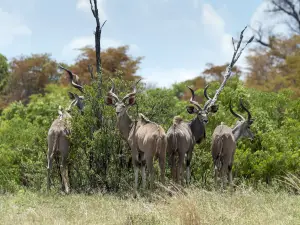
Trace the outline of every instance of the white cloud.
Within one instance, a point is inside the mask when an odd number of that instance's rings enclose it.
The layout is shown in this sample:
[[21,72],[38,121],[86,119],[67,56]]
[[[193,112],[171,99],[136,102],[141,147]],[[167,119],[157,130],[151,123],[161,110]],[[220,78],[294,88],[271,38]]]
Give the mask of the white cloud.
[[[77,0],[76,6],[77,10],[80,10],[86,12],[91,13],[91,11],[90,0]],[[105,10],[105,0],[97,0],[97,6],[100,20],[102,21],[107,20],[107,16]]]
[[199,8],[199,1],[201,0],[193,0],[193,6],[195,9]]
[[[72,39],[63,49],[62,52],[62,56],[65,58],[70,58],[70,60],[72,60],[79,54],[78,49],[82,48],[86,46],[94,46],[95,42],[94,36],[92,35],[90,36],[84,36]],[[110,47],[118,47],[124,45],[121,41],[112,39],[102,38],[101,41],[101,47],[102,49],[106,49]],[[129,47],[129,53],[132,54],[138,54],[139,50],[139,47],[135,44],[130,44]]]
[[223,31],[225,26],[225,22],[224,21],[221,17],[214,9],[210,4],[203,4],[202,9],[202,20],[203,24],[208,26],[212,26],[211,28],[216,30],[218,32]]
[[[220,62],[225,63],[230,61],[232,57],[233,52],[232,41],[232,35],[226,32],[225,29],[225,21],[210,4],[203,4],[202,9],[202,24],[204,24],[205,28],[205,30],[211,38],[216,44],[215,45],[220,51],[218,52],[217,61]],[[241,64],[242,55],[240,60],[237,63],[237,65],[243,68],[245,67],[244,62]]]
[[[205,26],[205,27],[209,34],[219,47],[220,51],[221,50],[218,58],[222,60],[225,63],[231,60],[233,54],[232,37],[236,39],[238,38],[241,31],[244,27],[237,31],[234,36],[230,34],[225,31],[225,22],[223,18],[219,15],[211,5],[207,4],[203,4],[202,11],[202,22]],[[246,72],[247,64],[246,57],[245,57],[248,53],[248,48],[244,51],[236,64],[242,71]],[[249,27],[244,34],[245,40],[250,37],[252,32]]]
[[232,56],[231,35],[225,32],[225,22],[223,19],[210,4],[203,4],[202,7],[202,23],[205,27],[209,34],[220,47],[219,47],[221,51],[220,53],[220,57],[224,58],[224,62],[228,61],[228,57]]
[[17,15],[3,11],[0,7],[0,30],[3,31],[0,36],[0,47],[6,46],[11,44],[17,37],[24,36],[30,36],[32,33],[29,27],[23,23],[21,18]]
[[142,74],[144,82],[155,84],[160,87],[169,87],[176,82],[181,82],[186,80],[196,78],[194,77],[199,76],[201,70],[197,69],[196,69],[174,68],[169,70],[158,68],[150,68],[146,69],[141,69],[140,74]]

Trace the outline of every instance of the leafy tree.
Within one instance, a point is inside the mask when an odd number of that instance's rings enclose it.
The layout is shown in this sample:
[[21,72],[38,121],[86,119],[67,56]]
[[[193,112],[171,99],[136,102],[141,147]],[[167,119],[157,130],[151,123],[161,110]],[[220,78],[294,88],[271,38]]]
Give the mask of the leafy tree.
[[10,64],[11,73],[8,82],[7,86],[6,95],[8,95],[8,101],[11,102],[17,100],[25,100],[26,103],[30,95],[40,93],[44,93],[44,89],[48,83],[56,83],[61,75],[57,70],[57,65],[56,61],[52,60],[49,54],[33,54],[30,56],[22,56],[17,58],[13,58]]
[[[214,65],[211,63],[206,64],[207,68],[202,73],[207,80],[212,81],[210,80],[222,82],[224,78],[224,75],[229,64],[228,63],[220,66]],[[232,70],[235,74],[240,75],[241,72],[235,65]]]
[[0,54],[0,93],[2,92],[5,87],[7,83],[9,73],[8,70],[8,64],[7,59],[4,55]]
[[300,52],[299,48],[300,36],[296,35],[291,38],[285,39],[274,39],[273,43],[272,48],[265,48],[259,47],[252,49],[252,53],[247,58],[249,65],[250,72],[247,78],[246,82],[247,86],[257,88],[262,90],[271,91],[278,91],[285,88],[290,88],[296,91],[295,92],[296,96],[300,96],[299,87],[300,86],[299,79],[299,68],[298,66],[300,61],[299,52]]
[[[136,73],[139,68],[139,64],[140,64],[143,57],[134,58],[128,54],[129,46],[122,46],[117,48],[109,48],[101,52],[101,63],[102,67],[103,79],[105,79],[108,77],[115,77],[121,75],[124,79],[129,80],[133,80],[138,77]],[[92,70],[95,71],[95,67],[93,66],[96,62],[96,56],[94,48],[90,47],[87,47],[80,49],[81,52],[77,59],[75,64],[70,68],[73,72],[79,75],[81,80],[83,84],[91,84],[91,75],[89,70],[89,66],[92,65]],[[66,77],[62,77],[61,82],[64,84],[68,84],[69,82]]]

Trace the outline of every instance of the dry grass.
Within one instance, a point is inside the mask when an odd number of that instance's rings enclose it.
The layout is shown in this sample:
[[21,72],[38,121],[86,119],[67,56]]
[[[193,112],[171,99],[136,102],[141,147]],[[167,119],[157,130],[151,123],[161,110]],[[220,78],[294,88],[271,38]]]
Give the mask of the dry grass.
[[12,195],[0,196],[0,224],[10,225],[11,224],[123,224],[127,225],[138,224],[186,224],[190,225],[195,224],[271,224],[299,224],[300,220],[300,197],[286,193],[269,193],[257,192],[249,190],[237,190],[234,194],[212,192],[196,189],[188,189],[186,194],[180,194],[170,197],[166,194],[161,195],[153,194],[149,197],[145,198],[133,199],[132,198],[122,199],[117,196],[96,194],[87,196],[75,194],[64,196],[56,194],[48,195],[44,195],[28,192]]

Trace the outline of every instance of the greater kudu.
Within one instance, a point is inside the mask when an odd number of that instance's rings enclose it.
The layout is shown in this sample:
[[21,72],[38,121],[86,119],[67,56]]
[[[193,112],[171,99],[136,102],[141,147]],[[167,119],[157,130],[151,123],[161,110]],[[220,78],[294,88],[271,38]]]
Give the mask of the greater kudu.
[[223,123],[215,128],[212,138],[212,147],[211,149],[214,166],[215,174],[215,184],[217,185],[218,176],[221,178],[221,184],[222,190],[227,181],[227,177],[231,186],[232,186],[232,169],[236,147],[237,141],[242,137],[247,137],[253,140],[254,136],[250,129],[251,124],[253,123],[253,119],[251,119],[251,115],[248,109],[243,104],[242,100],[240,100],[240,106],[246,111],[248,115],[247,119],[233,111],[231,101],[229,107],[231,113],[239,119],[234,127],[235,128],[231,128],[223,124]]
[[[189,114],[196,114],[196,117],[192,120],[188,122],[184,122],[180,117],[176,116],[174,117],[173,122],[167,133],[167,137],[168,143],[167,147],[168,151],[172,174],[172,177],[174,181],[183,183],[184,159],[186,154],[186,174],[187,172],[186,180],[188,184],[190,180],[190,167],[194,146],[197,142],[199,144],[205,138],[206,134],[205,129],[205,125],[208,121],[208,116],[209,112],[215,113],[218,109],[217,105],[213,105],[208,108],[208,104],[212,99],[207,95],[207,91],[208,85],[204,88],[204,96],[209,100],[205,103],[202,109],[200,105],[195,99],[194,89],[188,87],[192,94],[190,101],[194,106],[187,106],[186,109]],[[178,158],[178,163],[176,166],[177,156]]]
[[114,84],[112,80],[112,87],[105,98],[105,104],[116,107],[117,125],[123,139],[127,141],[131,149],[132,158],[132,162],[134,169],[135,180],[134,185],[134,196],[137,196],[138,176],[139,169],[141,169],[142,177],[142,187],[146,188],[146,165],[149,174],[150,182],[150,189],[152,189],[154,180],[153,161],[154,156],[159,159],[160,175],[161,175],[160,179],[163,184],[165,180],[165,160],[167,140],[164,129],[159,125],[147,119],[143,114],[139,113],[139,119],[135,121],[132,120],[128,114],[128,107],[129,107],[135,104],[136,86],[139,81],[134,84],[132,93],[127,94],[121,101],[114,92]]
[[[70,112],[72,107],[75,106],[80,110],[81,114],[83,114],[84,104],[84,96],[78,96],[76,93],[68,92],[69,96],[72,101],[67,109],[68,110],[62,110],[60,106],[58,113],[59,114],[58,118],[54,120],[48,132],[48,139],[47,137],[48,145],[48,149],[47,158],[48,162],[47,167],[47,189],[50,190],[50,178],[53,161],[53,157],[58,157],[58,153],[61,156],[59,161],[62,180],[62,190],[68,193],[70,189],[68,175],[68,170],[67,161],[69,154],[69,145],[70,145],[68,136],[70,135],[71,129],[71,123],[70,119],[71,117]],[[83,87],[74,82],[74,76],[72,72],[62,67],[61,68],[68,72],[72,85],[83,93]]]

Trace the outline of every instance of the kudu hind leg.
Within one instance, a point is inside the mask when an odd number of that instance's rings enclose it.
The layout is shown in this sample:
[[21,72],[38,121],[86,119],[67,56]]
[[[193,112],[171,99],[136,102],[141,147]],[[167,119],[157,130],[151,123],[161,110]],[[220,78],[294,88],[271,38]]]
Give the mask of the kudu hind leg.
[[142,162],[141,168],[142,178],[142,188],[145,189],[146,189],[146,163],[144,159]]
[[53,161],[53,156],[49,150],[48,148],[48,152],[47,161],[48,161],[47,168],[47,188],[48,192],[50,190],[51,180],[51,173]]
[[176,162],[175,153],[171,153],[170,155],[169,162],[171,170],[171,175],[174,182],[176,182],[177,177],[176,176],[176,172],[177,174],[176,169]]
[[179,181],[182,186],[184,183],[183,170],[184,172],[184,158],[185,154],[183,154],[179,153],[177,168],[177,181],[179,184]]
[[134,170],[134,198],[138,197],[137,196],[138,181],[139,169],[135,162],[133,162]]
[[147,170],[148,168],[149,179],[150,187],[151,191],[153,189],[154,179],[153,163],[153,156],[152,158],[149,154],[147,158],[146,156]]
[[186,182],[188,186],[190,184],[191,174],[191,170],[190,166],[192,158],[192,152],[191,150],[187,153],[186,164],[187,169],[186,176]]
[[66,157],[62,157],[60,167],[61,168],[62,182],[64,187],[64,191],[68,194],[70,191],[69,181],[68,177],[68,173],[67,162]]
[[233,191],[233,185],[232,170],[232,165],[229,165],[228,170],[228,180],[230,187],[231,191]]
[[165,152],[160,152],[159,156],[159,160],[160,174],[160,180],[162,184],[165,184],[165,165],[166,157]]

